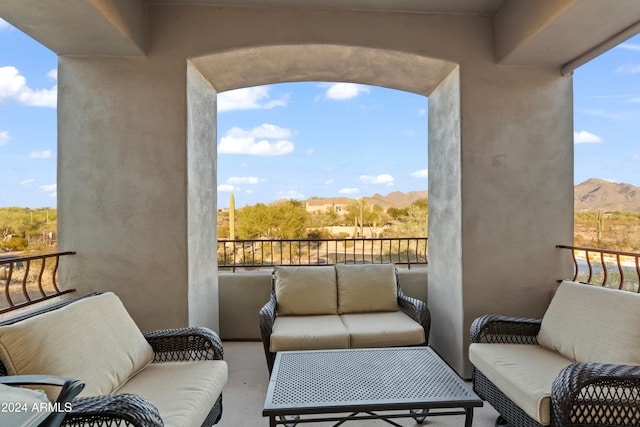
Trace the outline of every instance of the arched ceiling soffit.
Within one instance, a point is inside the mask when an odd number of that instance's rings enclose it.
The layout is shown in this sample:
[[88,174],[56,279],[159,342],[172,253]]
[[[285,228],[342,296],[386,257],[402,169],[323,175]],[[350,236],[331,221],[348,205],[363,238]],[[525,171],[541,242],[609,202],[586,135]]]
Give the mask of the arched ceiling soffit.
[[371,48],[334,45],[282,45],[239,49],[190,59],[191,62],[218,92],[259,85],[288,82],[321,81],[362,83],[407,91],[427,96],[456,68],[457,64],[447,61],[407,53]]

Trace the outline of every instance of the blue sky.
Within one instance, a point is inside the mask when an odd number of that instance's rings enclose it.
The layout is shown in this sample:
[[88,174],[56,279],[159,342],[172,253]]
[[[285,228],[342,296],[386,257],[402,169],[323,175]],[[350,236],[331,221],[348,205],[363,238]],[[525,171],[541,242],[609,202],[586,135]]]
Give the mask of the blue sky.
[[[218,120],[218,189],[219,207],[228,207],[229,195],[234,194],[237,207],[281,199],[299,199],[340,196],[355,198],[398,191],[427,190],[427,98],[417,95],[373,86],[313,82],[280,84],[250,88],[220,94]],[[57,55],[0,19],[0,183],[0,206],[56,207],[56,127]],[[575,184],[593,177],[640,186],[640,34],[579,68],[574,74],[574,106]]]

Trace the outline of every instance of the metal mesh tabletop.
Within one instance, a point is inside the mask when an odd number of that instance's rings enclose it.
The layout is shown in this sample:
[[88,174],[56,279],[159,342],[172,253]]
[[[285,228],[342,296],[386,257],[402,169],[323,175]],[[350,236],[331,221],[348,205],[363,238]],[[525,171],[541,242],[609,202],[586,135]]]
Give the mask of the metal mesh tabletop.
[[272,412],[285,413],[284,409],[302,409],[341,408],[345,409],[363,407],[374,409],[421,408],[436,407],[441,408],[482,406],[482,402],[433,350],[427,347],[308,351],[278,353],[265,402],[265,414]]

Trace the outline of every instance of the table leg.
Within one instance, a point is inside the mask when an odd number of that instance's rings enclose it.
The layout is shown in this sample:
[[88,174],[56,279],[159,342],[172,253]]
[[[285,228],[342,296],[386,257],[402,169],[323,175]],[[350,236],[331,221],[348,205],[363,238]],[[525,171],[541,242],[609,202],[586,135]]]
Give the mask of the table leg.
[[473,415],[473,409],[472,407],[470,408],[466,408],[465,410],[466,414],[465,419],[465,427],[472,427]]
[[[299,415],[292,415],[290,419],[286,418],[288,417],[283,415],[281,416],[270,416],[270,427],[274,427],[280,424],[286,427],[294,427],[298,424],[297,421],[301,419]],[[275,420],[278,418],[279,422]]]
[[412,409],[411,408],[410,413],[417,424],[423,424],[424,420],[425,420],[428,413],[429,413],[429,409]]

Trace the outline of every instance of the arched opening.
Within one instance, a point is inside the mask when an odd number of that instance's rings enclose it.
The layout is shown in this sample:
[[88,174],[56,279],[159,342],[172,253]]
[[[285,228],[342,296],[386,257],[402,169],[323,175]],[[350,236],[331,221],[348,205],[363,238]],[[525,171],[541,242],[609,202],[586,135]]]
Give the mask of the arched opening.
[[[217,115],[214,97],[220,92],[257,85],[287,82],[331,81],[358,83],[408,91],[429,97],[429,121],[428,138],[429,148],[428,181],[430,198],[429,213],[430,220],[428,234],[436,249],[430,253],[436,276],[446,274],[447,280],[439,285],[429,287],[429,298],[434,307],[432,314],[435,318],[441,317],[461,331],[463,327],[462,267],[461,208],[460,86],[458,65],[450,62],[407,53],[362,47],[331,45],[286,45],[239,49],[190,59],[188,63],[187,95],[188,127],[187,151],[188,187],[187,215],[189,236],[208,230],[215,230],[216,207],[205,206],[203,201],[216,200],[210,194],[218,185],[216,178],[217,160],[210,155],[215,152],[215,125],[211,118]],[[203,267],[215,265],[216,239],[200,239],[188,242],[189,283],[189,318],[191,323],[217,324],[217,313],[210,312],[211,301],[218,301],[217,288],[203,285],[208,282],[217,282],[214,277],[207,280],[194,280],[212,274]],[[432,344],[450,360],[461,361],[464,356],[459,350],[462,341],[444,330],[432,332]],[[452,304],[457,304],[454,310],[455,316],[451,317]],[[438,305],[440,299],[448,302]],[[203,301],[209,302],[205,307]]]

